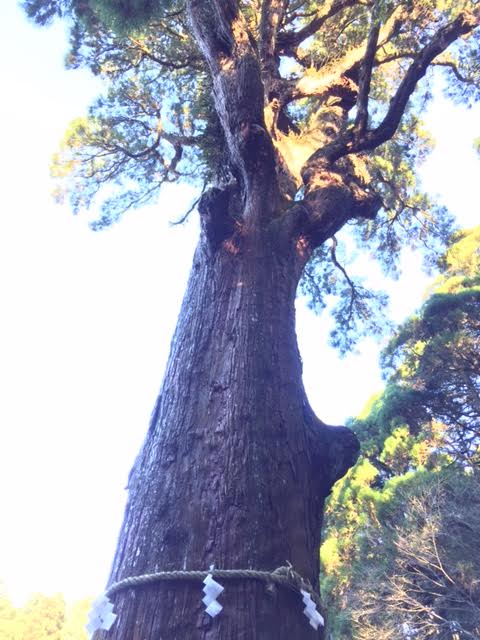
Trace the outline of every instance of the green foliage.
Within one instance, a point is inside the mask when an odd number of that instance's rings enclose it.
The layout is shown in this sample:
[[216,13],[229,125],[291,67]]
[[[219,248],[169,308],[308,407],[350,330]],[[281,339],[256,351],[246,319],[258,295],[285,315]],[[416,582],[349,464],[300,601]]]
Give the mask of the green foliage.
[[41,25],[49,24],[53,18],[68,16],[78,20],[86,20],[88,24],[95,17],[94,23],[99,20],[112,31],[124,34],[143,27],[149,22],[163,16],[168,10],[173,10],[176,4],[175,0],[43,0],[23,0],[22,5],[27,15]]
[[[95,13],[103,23],[115,32],[121,34],[128,33],[135,29],[139,29],[143,27],[153,20],[157,19],[165,14],[165,12],[173,8],[174,0],[91,0],[90,5]],[[81,5],[81,1],[76,3]]]
[[70,4],[69,0],[23,0],[22,6],[28,17],[32,19],[39,25],[45,25],[50,23],[54,18],[63,16],[67,14]]
[[[27,15],[43,25],[55,17],[65,18],[71,32],[67,66],[87,68],[103,79],[106,89],[86,114],[73,122],[54,160],[52,171],[58,184],[54,195],[60,200],[68,200],[76,213],[90,207],[100,211],[92,227],[101,230],[132,209],[155,201],[163,183],[187,181],[200,187],[210,182],[224,184],[233,180],[235,169],[230,163],[223,132],[213,104],[211,77],[188,22],[186,4],[177,0],[23,0]],[[317,312],[328,306],[337,322],[330,340],[342,353],[352,348],[361,335],[380,335],[387,327],[385,320],[386,296],[347,272],[357,245],[378,261],[386,273],[397,276],[399,255],[403,247],[422,247],[427,263],[432,266],[451,231],[452,217],[423,193],[417,179],[417,169],[434,144],[420,116],[431,97],[427,83],[422,83],[404,111],[402,121],[388,141],[374,149],[339,159],[361,186],[381,197],[383,205],[375,219],[353,219],[339,242],[341,258],[336,260],[332,251],[323,246],[314,253],[300,286]],[[433,33],[446,26],[463,11],[472,11],[474,3],[432,0],[397,3],[391,1],[340,3],[342,10],[335,11],[294,48],[286,45],[327,11],[327,4],[307,1],[288,4],[277,42],[286,43],[278,59],[282,59],[275,82],[282,84],[281,92],[306,80],[330,79],[339,69],[343,87],[358,81],[359,68],[372,22],[381,25],[381,41],[372,73],[369,103],[369,126],[377,126],[383,119],[414,55],[431,39]],[[479,36],[477,31],[450,46],[427,71],[427,81],[435,71],[443,74],[446,91],[456,99],[470,102],[477,98],[480,76],[478,61]],[[312,144],[312,153],[324,143],[328,114],[342,98],[337,89],[327,98],[308,93],[304,97],[287,100],[277,133],[288,134],[291,141]],[[238,0],[238,7],[256,51],[260,49],[261,3]],[[351,130],[356,120],[353,98],[337,133]],[[297,184],[297,192],[286,197],[302,201],[303,185]]]
[[343,267],[339,265],[337,258],[333,260],[329,257],[333,249],[323,245],[317,249],[308,264],[300,284],[300,292],[307,297],[309,308],[319,315],[327,306],[335,321],[335,327],[330,334],[330,344],[343,355],[354,347],[360,337],[365,335],[374,336],[381,336],[389,325],[385,318],[385,312],[388,302],[388,298],[384,292],[368,289],[360,278],[348,275]]
[[[406,473],[394,476],[381,486],[375,486],[379,473],[364,459],[351,472],[340,488],[334,490],[327,509],[328,526],[326,539],[321,548],[322,575],[322,589],[328,610],[328,630],[333,640],[373,640],[379,638],[402,638],[402,624],[407,623],[423,638],[451,638],[450,632],[458,628],[475,635],[480,629],[480,617],[478,576],[480,569],[476,547],[480,533],[479,500],[480,479],[478,474],[466,474],[460,469],[427,470],[419,466]],[[477,637],[459,634],[459,638]]]
[[[452,232],[453,219],[446,209],[436,204],[420,190],[417,178],[418,165],[427,157],[433,143],[420,118],[412,108],[405,116],[399,129],[391,140],[364,159],[376,191],[382,197],[383,207],[373,220],[357,220],[349,234],[355,241],[341,244],[345,269],[350,272],[352,260],[349,256],[355,256],[355,250],[368,251],[372,258],[378,261],[386,275],[394,277],[399,276],[398,267],[401,251],[407,247],[414,249],[421,243],[426,266],[436,262]],[[383,336],[391,327],[386,320],[387,296],[383,292],[367,288],[360,279],[349,273],[347,279],[330,258],[329,248],[323,245],[314,253],[301,282],[301,292],[308,297],[310,308],[319,314],[328,305],[336,321],[336,327],[331,338],[331,344],[343,354],[352,349],[361,336]]]
[[390,373],[389,389],[394,388],[395,396],[406,399],[392,408],[387,401],[391,421],[397,416],[404,419],[412,434],[437,432],[439,448],[455,458],[470,462],[477,461],[480,441],[480,376],[480,227],[455,235],[447,252],[440,262],[443,272],[434,285],[432,293],[418,314],[402,325],[383,353],[382,361],[385,371]]
[[334,486],[327,508],[327,525],[321,556],[323,571],[322,586],[329,611],[329,630],[332,640],[402,640],[406,637],[460,639],[477,637],[480,632],[479,560],[476,548],[480,534],[479,500],[480,478],[480,356],[479,296],[478,281],[480,270],[480,227],[455,234],[439,263],[442,271],[419,313],[402,325],[383,353],[383,365],[390,375],[384,392],[372,398],[362,414],[350,423],[361,440],[363,456],[345,478]]
[[65,621],[65,603],[63,596],[59,595],[48,597],[41,594],[37,594],[31,598],[24,608],[23,612],[24,626],[22,640],[62,640],[62,636],[61,632]]
[[85,628],[88,612],[91,606],[91,599],[86,599],[67,606],[62,595],[48,596],[41,594],[36,594],[22,607],[14,607],[8,598],[4,595],[0,597],[0,640],[87,640],[87,634]]

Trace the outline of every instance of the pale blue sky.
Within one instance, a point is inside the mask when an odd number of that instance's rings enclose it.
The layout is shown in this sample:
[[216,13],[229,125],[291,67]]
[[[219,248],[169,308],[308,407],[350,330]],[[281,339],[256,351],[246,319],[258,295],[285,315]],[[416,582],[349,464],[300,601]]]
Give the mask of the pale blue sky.
[[[2,527],[0,534],[0,576],[17,602],[34,590],[63,591],[70,599],[102,591],[110,564],[123,510],[126,477],[144,435],[161,378],[195,242],[196,222],[178,229],[167,225],[187,208],[195,194],[188,188],[168,188],[157,205],[129,215],[119,224],[97,235],[89,230],[86,216],[73,217],[67,208],[52,204],[48,162],[69,120],[83,112],[99,86],[84,72],[64,72],[62,61],[64,47],[62,28],[38,29],[26,23],[13,0],[5,0],[0,10],[0,59],[3,100],[0,105],[2,194],[0,213],[0,391]],[[305,382],[312,404],[322,419],[335,424],[360,411],[368,397],[382,386],[377,366],[378,344],[366,340],[359,354],[342,360],[326,347],[326,324],[299,306],[298,335],[304,361]],[[471,147],[471,139],[480,134],[479,111],[457,110],[441,101],[429,113],[428,122],[439,144],[423,170],[425,184],[468,225],[475,224],[479,164]],[[418,258],[409,257],[406,263],[406,278],[392,285],[394,317],[399,320],[420,303],[425,284]]]

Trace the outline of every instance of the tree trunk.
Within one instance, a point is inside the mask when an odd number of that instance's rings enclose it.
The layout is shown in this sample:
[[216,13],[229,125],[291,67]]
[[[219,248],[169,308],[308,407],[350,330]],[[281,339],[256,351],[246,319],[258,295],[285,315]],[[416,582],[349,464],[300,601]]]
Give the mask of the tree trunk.
[[[204,207],[202,236],[195,257],[161,392],[154,411],[146,440],[130,475],[128,505],[109,584],[126,577],[167,570],[207,570],[212,563],[219,569],[245,569],[272,570],[291,561],[293,568],[316,587],[318,579],[318,557],[323,501],[334,481],[352,464],[357,452],[357,441],[346,428],[325,426],[314,415],[306,399],[301,377],[301,363],[295,335],[294,301],[298,280],[307,257],[301,244],[295,243],[279,222],[238,228],[226,241],[208,234],[209,220]],[[219,639],[224,640],[286,640],[319,637],[304,617],[301,596],[279,587],[272,596],[263,583],[248,580],[222,581],[226,591],[218,598],[225,609],[213,620],[204,611],[201,582],[173,582],[157,583],[120,592],[112,597],[119,617],[109,632],[97,633],[96,638],[131,640]]]

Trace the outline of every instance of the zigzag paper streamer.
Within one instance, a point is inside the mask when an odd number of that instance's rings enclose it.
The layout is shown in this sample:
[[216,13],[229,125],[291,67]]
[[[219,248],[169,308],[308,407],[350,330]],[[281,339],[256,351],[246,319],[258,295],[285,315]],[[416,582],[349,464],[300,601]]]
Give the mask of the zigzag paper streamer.
[[307,591],[301,590],[302,598],[303,602],[306,606],[303,612],[307,617],[311,626],[316,630],[317,630],[319,626],[324,626],[324,619],[320,613],[317,610],[315,602],[312,600],[311,596]]
[[100,629],[109,630],[117,617],[117,614],[113,613],[113,605],[106,596],[103,594],[92,603],[92,607],[89,614],[89,619],[85,628],[88,631],[90,639],[96,630]]
[[212,617],[212,618],[219,614],[223,608],[221,604],[217,602],[216,598],[224,591],[224,587],[213,579],[212,574],[208,574],[203,582],[205,585],[203,589],[205,595],[202,601],[206,607],[206,613]]

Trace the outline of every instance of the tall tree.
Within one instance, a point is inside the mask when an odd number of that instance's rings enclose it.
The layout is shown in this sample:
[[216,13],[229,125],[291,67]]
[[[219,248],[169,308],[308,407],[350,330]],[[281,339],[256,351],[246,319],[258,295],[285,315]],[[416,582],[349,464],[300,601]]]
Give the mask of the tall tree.
[[480,532],[476,505],[480,476],[480,387],[480,335],[479,331],[480,277],[480,226],[454,235],[446,252],[439,260],[440,274],[430,289],[430,295],[419,311],[401,325],[385,349],[382,360],[385,372],[390,374],[385,391],[370,402],[362,417],[350,422],[361,442],[363,456],[345,478],[335,486],[328,504],[324,543],[322,549],[324,594],[329,604],[329,629],[332,639],[399,639],[407,637],[473,638],[480,632],[480,615],[478,583],[479,567],[474,549]]
[[383,354],[383,367],[391,373],[390,392],[396,399],[389,417],[384,409],[383,414],[387,420],[406,421],[412,434],[422,434],[426,440],[435,440],[439,449],[466,464],[480,465],[480,226],[456,235],[453,243],[441,261],[443,272],[435,284],[431,295],[418,314],[409,319],[399,330]]
[[[349,223],[363,250],[374,251],[391,270],[402,244],[429,244],[432,250],[445,233],[447,216],[415,188],[414,167],[430,145],[418,114],[429,94],[421,79],[434,69],[447,70],[448,91],[460,100],[478,97],[477,28],[480,16],[474,2],[335,0],[319,3],[306,0],[24,0],[27,13],[41,24],[58,15],[67,17],[72,43],[68,64],[86,66],[109,81],[107,92],[94,104],[88,117],[73,123],[54,165],[61,182],[59,198],[69,192],[74,211],[105,198],[95,229],[106,225],[134,206],[151,201],[163,183],[185,179],[204,184],[198,207],[202,229],[164,380],[145,441],[129,478],[129,499],[110,581],[157,570],[206,567],[274,569],[288,561],[314,585],[318,576],[318,548],[324,496],[355,460],[358,446],[349,429],[324,425],[313,413],[305,396],[294,326],[294,297],[300,279],[319,307],[327,294],[340,294],[336,315],[341,326],[332,339],[342,350],[349,347],[360,329],[378,331],[383,298],[359,286],[341,264],[337,233]],[[114,597],[119,618],[108,636],[121,640],[163,638],[308,638],[314,633],[300,614],[298,596],[280,591],[274,602],[254,580],[228,584],[224,615],[209,622],[200,607],[198,584],[158,584]]]

